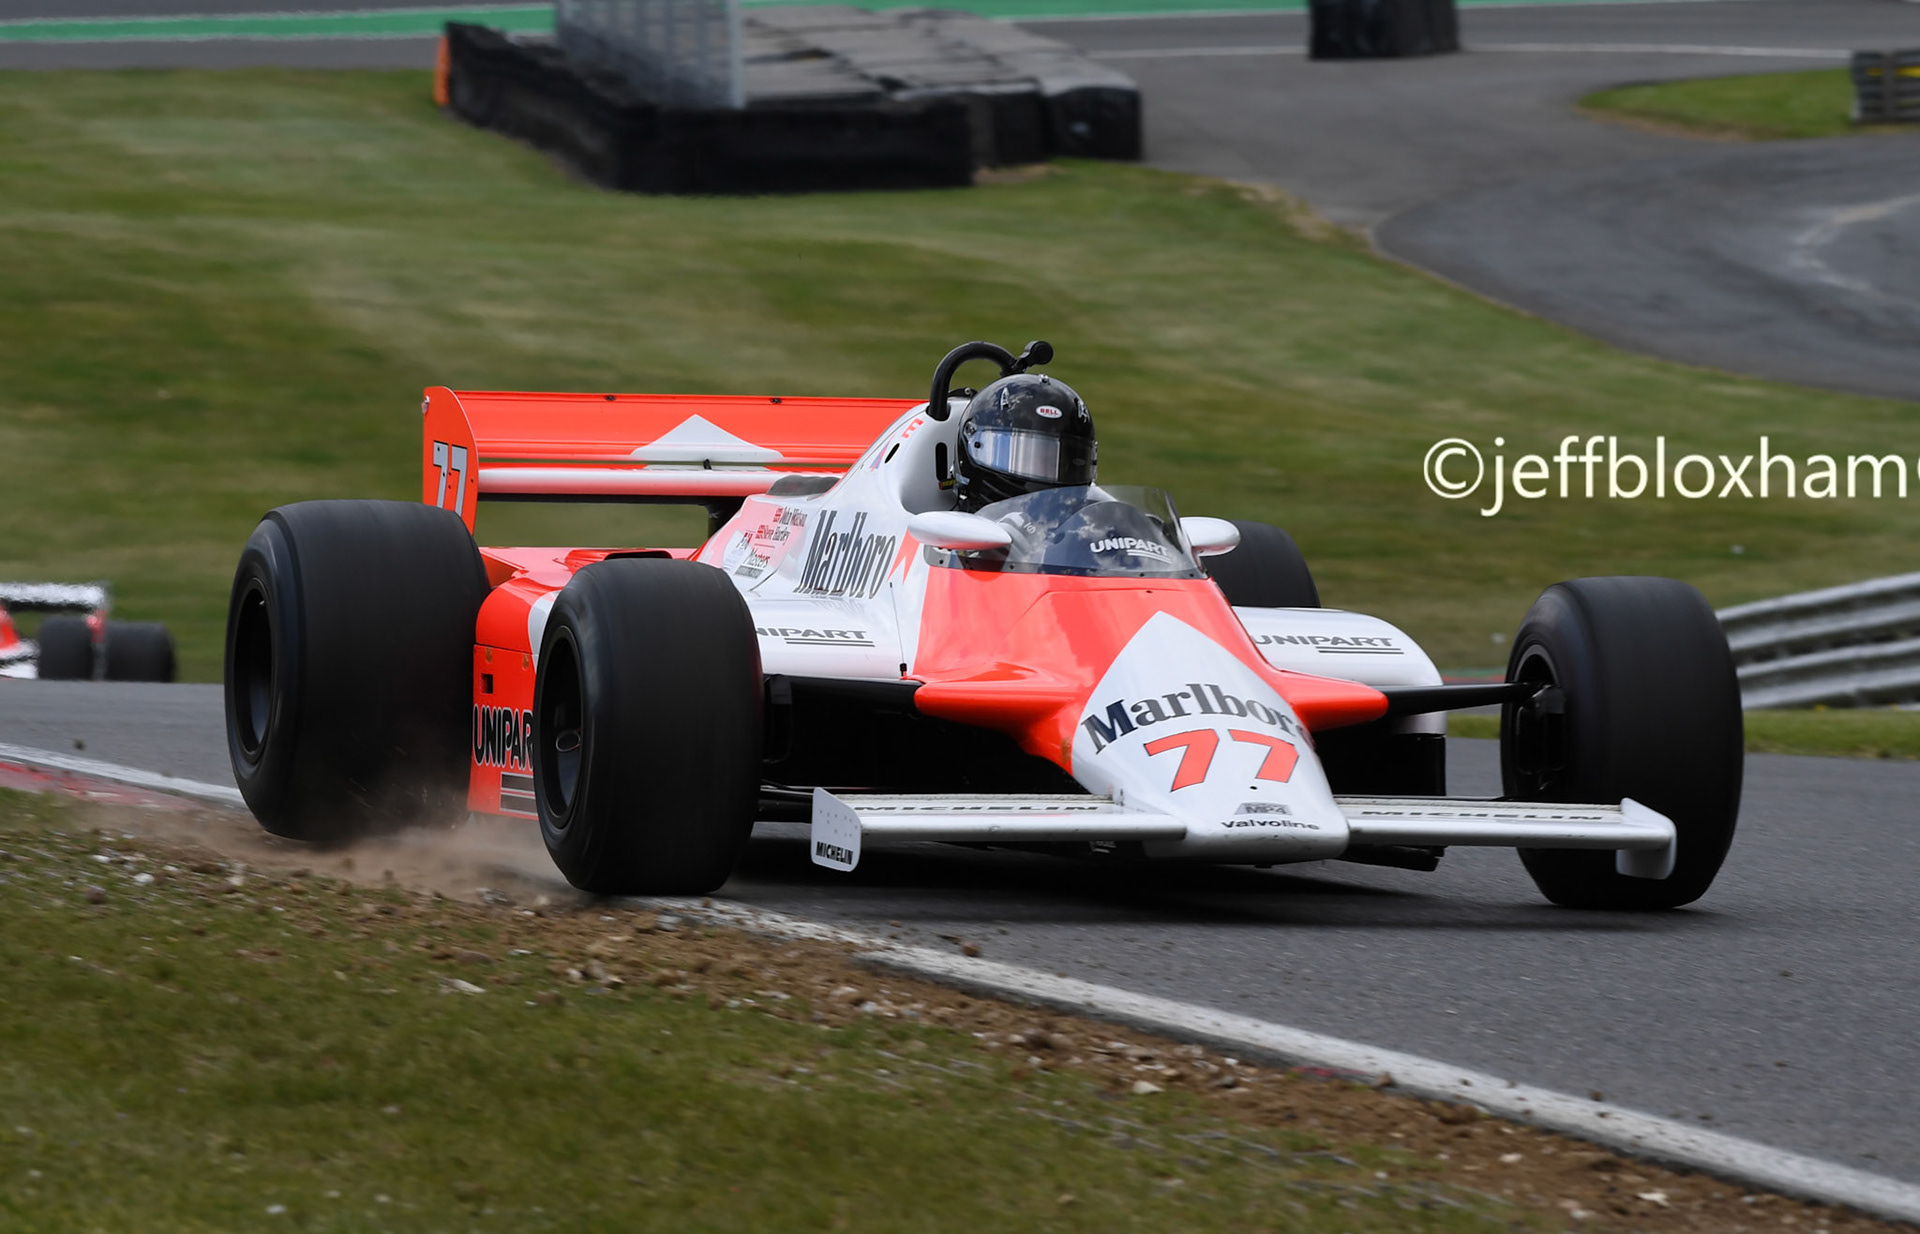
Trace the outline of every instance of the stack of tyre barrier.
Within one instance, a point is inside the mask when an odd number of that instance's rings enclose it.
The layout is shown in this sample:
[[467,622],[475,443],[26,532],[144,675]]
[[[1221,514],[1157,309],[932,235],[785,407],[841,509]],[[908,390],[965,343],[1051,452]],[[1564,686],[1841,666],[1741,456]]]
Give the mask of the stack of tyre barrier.
[[968,116],[964,104],[946,99],[844,103],[827,100],[808,106],[720,109],[667,107],[641,96],[621,75],[573,62],[553,44],[513,40],[490,28],[449,23],[447,92],[450,109],[473,124],[520,138],[554,153],[589,180],[612,189],[654,193],[713,194],[960,185],[970,181]]
[[1851,75],[1855,90],[1854,121],[1864,123],[1920,122],[1920,49],[1891,52],[1855,52],[1851,60]]
[[1454,0],[1310,0],[1310,33],[1309,54],[1311,59],[1366,59],[1433,55],[1460,50]]
[[1139,91],[1130,80],[1059,43],[965,14],[925,9],[874,13],[844,5],[766,9],[743,19],[741,45],[746,104],[742,109],[679,107],[646,98],[618,72],[572,60],[552,42],[508,37],[488,27],[448,24],[446,101],[461,118],[548,149],[594,183],[626,191],[715,194],[951,186],[970,183],[974,168],[1038,161],[1054,154],[1127,159],[1140,157]]
[[878,12],[840,5],[764,9],[744,18],[746,89],[750,106],[789,105],[806,97],[788,75],[798,69],[830,74],[840,89],[858,87],[895,100],[952,98],[968,106],[973,166],[995,166],[1034,162],[1056,154],[1130,160],[1141,156],[1141,119],[1138,87],[1122,73],[1094,62],[1066,44],[963,12],[929,9]]

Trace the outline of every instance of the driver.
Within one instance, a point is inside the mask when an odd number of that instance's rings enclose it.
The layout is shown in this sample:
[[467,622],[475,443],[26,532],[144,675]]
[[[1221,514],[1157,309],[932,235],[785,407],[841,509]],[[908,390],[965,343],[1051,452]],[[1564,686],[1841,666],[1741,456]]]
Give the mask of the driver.
[[965,410],[959,432],[955,483],[961,511],[975,512],[990,504],[1050,488],[1092,485],[1097,471],[1097,445],[1089,411],[1081,397],[1069,387],[1043,374],[1020,373],[996,380],[973,397]]

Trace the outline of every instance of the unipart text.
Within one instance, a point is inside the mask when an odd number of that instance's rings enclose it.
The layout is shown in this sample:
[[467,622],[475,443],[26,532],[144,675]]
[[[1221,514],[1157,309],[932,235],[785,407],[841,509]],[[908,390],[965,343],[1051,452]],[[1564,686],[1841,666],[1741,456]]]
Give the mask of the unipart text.
[[481,765],[502,767],[530,772],[533,747],[533,713],[529,710],[520,710],[509,707],[474,706],[473,751],[475,762]]

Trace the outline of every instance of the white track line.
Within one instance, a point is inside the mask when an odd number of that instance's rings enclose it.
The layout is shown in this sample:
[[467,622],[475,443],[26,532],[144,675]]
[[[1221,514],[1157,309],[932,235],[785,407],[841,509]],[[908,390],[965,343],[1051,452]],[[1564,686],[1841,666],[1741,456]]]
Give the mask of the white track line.
[[[1722,1177],[1895,1220],[1920,1222],[1920,1186],[1606,1103],[1587,1100],[1435,1060],[1163,998],[946,951],[902,945],[877,936],[742,905],[674,899],[646,901],[767,935],[836,942],[856,947],[881,965],[981,992],[1112,1020],[1183,1040],[1203,1042],[1291,1062],[1388,1075],[1393,1088],[1417,1096],[1476,1105],[1496,1115],[1601,1144],[1631,1155],[1696,1168]],[[0,743],[0,761],[74,773],[234,806],[245,806],[239,790],[77,756]]]
[[649,901],[757,933],[850,944],[883,966],[989,994],[1128,1024],[1160,1034],[1286,1061],[1387,1075],[1394,1089],[1417,1096],[1476,1105],[1496,1115],[1600,1144],[1630,1155],[1693,1168],[1731,1180],[1821,1202],[1848,1206],[1883,1218],[1920,1223],[1920,1186],[1603,1102],[1588,1100],[1431,1059],[1163,998],[946,951],[898,944],[876,936],[741,905],[718,902],[707,908],[695,899]]
[[1844,62],[1850,60],[1852,53],[1843,49],[1763,47],[1728,45],[1601,43],[1520,43],[1486,44],[1472,43],[1465,50],[1474,51],[1523,53],[1674,55],[1695,55],[1728,57],[1805,59]]
[[1221,46],[1177,48],[1098,50],[1085,53],[1090,59],[1107,60],[1142,60],[1249,56],[1297,56],[1306,54],[1306,47],[1289,43],[1285,45]]
[[[1852,53],[1839,49],[1755,47],[1677,44],[1573,43],[1563,44],[1535,43],[1488,44],[1470,43],[1464,50],[1474,52],[1542,54],[1659,55],[1690,55],[1747,58],[1797,59],[1846,62]],[[1224,46],[1103,50],[1086,53],[1090,58],[1101,60],[1143,60],[1259,56],[1300,56],[1307,51],[1302,45]]]
[[79,756],[8,744],[0,742],[0,761],[88,776],[98,779],[166,792],[228,806],[245,807],[244,798],[236,788],[206,783]]

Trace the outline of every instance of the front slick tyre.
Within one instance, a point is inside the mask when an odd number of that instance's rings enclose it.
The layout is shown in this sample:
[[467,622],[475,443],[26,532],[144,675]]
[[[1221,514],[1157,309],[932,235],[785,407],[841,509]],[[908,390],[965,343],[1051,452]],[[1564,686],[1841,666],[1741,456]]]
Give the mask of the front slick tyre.
[[1611,576],[1576,580],[1551,586],[1533,605],[1514,640],[1507,679],[1554,687],[1528,704],[1508,704],[1502,716],[1501,755],[1505,793],[1515,800],[1611,803],[1630,797],[1670,817],[1677,830],[1676,869],[1663,881],[1620,875],[1612,851],[1521,850],[1520,856],[1541,892],[1555,904],[1581,909],[1664,910],[1693,902],[1707,891],[1727,854],[1735,830],[1743,772],[1743,723],[1738,685],[1727,642],[1713,611],[1694,588],[1676,580]]
[[574,887],[601,894],[697,894],[714,890],[728,879],[749,837],[757,808],[762,740],[762,678],[757,639],[747,605],[724,573],[708,566],[680,560],[637,558],[604,561],[581,569],[554,601],[542,638],[535,693],[535,785],[543,839],[556,865]]
[[275,835],[309,841],[339,841],[412,823],[452,823],[464,816],[469,772],[474,641],[478,612],[489,591],[483,562],[465,524],[451,511],[407,501],[307,501],[273,509],[254,531],[241,554],[230,598],[224,681],[229,754],[236,781],[255,818]]

